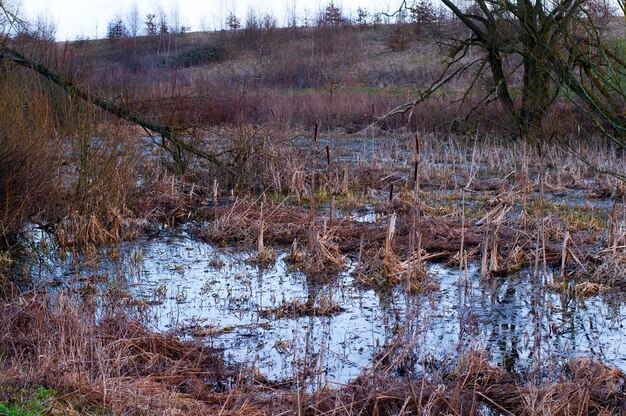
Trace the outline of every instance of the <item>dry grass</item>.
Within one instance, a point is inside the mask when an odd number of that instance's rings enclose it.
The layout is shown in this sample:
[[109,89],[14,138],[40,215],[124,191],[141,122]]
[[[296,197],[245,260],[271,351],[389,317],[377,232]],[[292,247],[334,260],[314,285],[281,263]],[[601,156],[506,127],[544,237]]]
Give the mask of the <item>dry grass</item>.
[[2,127],[0,131],[0,213],[0,248],[5,249],[15,244],[17,237],[25,223],[40,217],[54,208],[54,203],[62,187],[56,174],[62,163],[62,141],[56,131],[50,108],[53,103],[43,92],[37,89],[35,80],[22,74],[2,70],[0,74],[0,118]]
[[594,284],[607,285],[611,287],[617,287],[622,288],[626,287],[626,253],[622,251],[616,253],[610,252],[604,254],[600,261],[591,274],[590,279]]
[[319,305],[315,305],[308,301],[304,303],[298,300],[296,300],[289,302],[285,301],[279,306],[274,308],[261,310],[260,313],[263,316],[278,319],[285,317],[288,318],[295,318],[307,316],[331,316],[343,312],[345,309],[330,299],[321,298]]
[[[23,295],[1,304],[0,323],[1,364],[0,385],[5,393],[0,399],[11,401],[11,391],[29,386],[44,386],[55,390],[65,407],[52,404],[51,409],[64,409],[83,414],[91,409],[98,409],[99,414],[159,414],[284,415],[299,411],[309,415],[345,415],[370,414],[387,415],[410,414],[432,415],[447,414],[468,415],[483,414],[486,408],[504,414],[529,415],[610,415],[626,411],[625,376],[621,371],[585,358],[571,360],[560,369],[552,369],[552,377],[534,383],[491,366],[484,355],[468,351],[458,362],[450,361],[427,373],[415,378],[394,376],[397,366],[403,365],[407,344],[398,338],[381,360],[348,385],[335,389],[322,389],[307,394],[281,389],[254,373],[225,365],[221,352],[193,341],[182,341],[170,335],[154,333],[120,313],[95,320],[91,302],[61,292],[53,301],[49,295],[35,293]],[[290,312],[296,314],[302,307],[295,305]]]
[[121,311],[96,321],[94,317],[94,305],[88,300],[82,300],[62,292],[53,300],[47,295],[35,293],[25,295],[1,305],[0,321],[3,371],[1,383],[23,385],[27,383],[46,386],[68,395],[79,404],[85,406],[100,404],[112,409],[116,414],[135,414],[191,412],[197,413],[210,408],[206,405],[222,391],[228,389],[237,377],[236,369],[225,366],[220,352],[197,343],[180,341],[169,335],[152,333],[136,321],[126,318]]
[[[325,194],[336,196],[355,195],[368,203],[381,204],[389,185],[408,190],[412,166],[404,162],[412,137],[396,136],[397,150],[386,149],[346,166],[335,163],[324,172],[316,171],[318,194],[307,194],[307,184],[313,175],[307,162],[320,156],[291,145],[289,132],[308,128],[321,120],[324,129],[351,133],[367,127],[380,112],[408,99],[410,93],[362,83],[340,62],[332,59],[284,69],[295,78],[317,64],[339,65],[348,82],[335,88],[333,83],[291,90],[234,82],[251,67],[232,65],[227,75],[208,84],[206,71],[153,72],[132,87],[137,99],[145,99],[146,113],[180,124],[232,123],[231,127],[190,132],[189,140],[219,153],[224,170],[190,161],[188,176],[172,176],[152,154],[145,154],[142,135],[92,110],[57,98],[32,78],[15,71],[3,71],[0,95],[0,290],[5,300],[0,306],[0,386],[50,386],[83,408],[98,405],[116,414],[267,414],[356,415],[439,414],[476,415],[486,407],[502,414],[541,415],[624,414],[624,374],[587,359],[573,360],[549,378],[532,382],[491,366],[483,355],[472,353],[431,373],[409,378],[397,377],[397,370],[412,350],[397,340],[398,357],[388,353],[389,366],[375,363],[355,381],[337,389],[322,389],[311,394],[278,390],[272,383],[246,370],[225,365],[220,351],[164,334],[155,334],[115,309],[96,320],[94,300],[62,292],[56,298],[36,292],[15,297],[15,285],[9,281],[12,258],[3,250],[19,241],[19,233],[29,221],[53,230],[61,247],[83,250],[94,245],[114,244],[163,225],[172,227],[185,221],[199,219],[198,236],[220,245],[256,247],[258,263],[272,261],[271,245],[292,245],[292,263],[309,274],[325,277],[345,268],[346,256],[361,252],[356,279],[372,286],[389,288],[406,282],[409,293],[432,289],[424,275],[424,260],[450,260],[467,265],[468,259],[481,260],[485,278],[510,272],[533,263],[540,253],[547,264],[586,271],[576,290],[578,296],[593,296],[611,287],[625,287],[624,231],[616,207],[610,215],[581,207],[571,209],[558,203],[558,193],[582,188],[585,197],[624,198],[624,184],[609,175],[601,175],[559,145],[545,146],[540,175],[526,146],[487,136],[423,135],[419,165],[421,217],[417,225],[408,191],[386,202],[397,215],[392,223],[358,223],[347,218],[328,222],[324,215],[299,205]],[[624,151],[600,142],[575,138],[577,116],[570,114],[558,134],[598,169],[624,173]],[[341,307],[327,298],[318,304],[293,302],[265,312],[273,316],[324,316],[339,312]],[[415,113],[410,126],[433,130],[447,119],[447,109],[455,94]],[[492,131],[503,131],[501,108],[488,108]],[[107,79],[94,79],[104,93],[122,88],[113,74]],[[274,202],[240,194],[260,194],[270,191],[284,200]],[[281,73],[261,57],[260,76]],[[556,199],[538,202],[534,192],[555,192]],[[465,130],[466,124],[454,119],[445,131]],[[535,251],[540,222],[543,247]],[[363,134],[383,134],[379,128],[368,128]],[[390,119],[385,128],[407,123]],[[410,238],[420,235],[417,251]],[[306,241],[306,251],[298,248],[297,241]],[[212,99],[214,90],[227,91]]]

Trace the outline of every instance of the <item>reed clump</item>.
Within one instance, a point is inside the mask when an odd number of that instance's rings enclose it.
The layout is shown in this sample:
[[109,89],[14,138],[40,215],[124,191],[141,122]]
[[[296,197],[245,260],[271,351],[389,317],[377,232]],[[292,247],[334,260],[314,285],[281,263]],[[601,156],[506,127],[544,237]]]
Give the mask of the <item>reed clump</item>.
[[335,229],[324,230],[320,231],[312,222],[308,230],[306,251],[300,263],[294,265],[299,269],[308,274],[313,276],[326,277],[334,275],[345,267],[345,257],[334,240]]
[[556,379],[551,379],[536,383],[524,381],[522,377],[513,375],[490,365],[482,354],[471,353],[462,359],[454,379],[465,382],[464,388],[471,389],[479,400],[495,411],[508,414],[533,415],[558,415],[565,416],[587,414],[620,414],[626,410],[626,400],[624,393],[626,379],[623,372],[616,368],[607,366],[591,359],[583,358],[572,359],[560,369],[553,369],[557,374]]
[[626,287],[626,253],[622,252],[614,253],[611,252],[604,255],[600,263],[593,271],[590,277],[592,282],[613,287],[623,288]]
[[[258,249],[261,219],[259,199],[254,199],[249,197],[237,198],[226,205],[206,208],[199,213],[199,219],[208,219],[207,224],[196,231],[196,235],[203,240],[210,241],[219,245],[241,244]],[[306,235],[309,215],[308,211],[302,208],[288,206],[284,203],[272,204],[268,202],[263,211],[263,240],[264,246],[271,244],[291,244],[297,237]]]
[[424,262],[437,256],[428,255],[424,250],[419,256],[416,252],[410,259],[403,259],[398,255],[386,248],[364,250],[360,256],[359,262],[354,270],[353,274],[358,282],[363,285],[382,289],[390,289],[401,283],[406,283],[408,292],[413,294],[431,290],[435,288],[428,279],[428,275],[424,267]]
[[297,318],[307,316],[314,316],[318,317],[325,316],[333,316],[346,310],[331,299],[329,300],[321,299],[319,305],[316,305],[311,302],[302,302],[298,299],[291,301],[284,301],[280,306],[273,308],[269,308],[260,310],[260,314],[265,317],[279,319],[284,317],[289,318]]

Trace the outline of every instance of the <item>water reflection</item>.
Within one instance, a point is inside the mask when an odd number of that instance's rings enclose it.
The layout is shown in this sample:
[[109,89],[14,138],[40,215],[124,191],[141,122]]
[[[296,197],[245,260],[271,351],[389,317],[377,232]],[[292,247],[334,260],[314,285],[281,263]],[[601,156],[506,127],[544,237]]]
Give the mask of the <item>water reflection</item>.
[[[589,355],[626,370],[626,353],[620,348],[626,339],[623,298],[615,295],[576,300],[559,292],[547,291],[528,274],[482,280],[476,266],[470,266],[466,278],[440,265],[430,265],[427,272],[440,289],[408,298],[401,287],[385,293],[357,286],[348,271],[330,279],[309,279],[303,274],[288,270],[284,261],[286,253],[278,253],[276,264],[263,269],[246,261],[251,253],[231,252],[182,236],[120,245],[115,254],[102,252],[98,263],[85,263],[71,259],[51,261],[49,267],[37,269],[42,281],[80,286],[93,281],[92,276],[110,276],[106,283],[96,283],[103,293],[132,296],[131,310],[152,328],[161,331],[182,331],[187,336],[202,336],[207,343],[225,349],[226,357],[233,362],[254,364],[270,379],[290,379],[304,366],[318,383],[344,383],[354,378],[398,336],[409,353],[398,367],[399,372],[417,371],[455,357],[470,349],[481,349],[489,353],[493,362],[508,371],[520,371],[539,359],[543,363],[563,360],[575,355]],[[344,311],[330,316],[269,316],[261,312],[296,300],[311,305],[338,303]],[[99,307],[104,307],[107,297],[103,296]]]

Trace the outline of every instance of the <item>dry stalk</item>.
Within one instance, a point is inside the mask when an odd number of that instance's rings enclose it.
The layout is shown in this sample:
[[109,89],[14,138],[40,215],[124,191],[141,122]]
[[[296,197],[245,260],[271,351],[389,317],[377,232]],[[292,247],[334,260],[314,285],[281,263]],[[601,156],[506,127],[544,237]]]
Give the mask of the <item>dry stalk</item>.
[[300,269],[309,274],[316,276],[325,276],[334,274],[343,269],[345,262],[345,257],[340,251],[336,243],[334,243],[334,229],[329,229],[323,234],[320,233],[315,225],[311,223],[308,230],[307,250],[302,262],[297,265]]
[[258,228],[257,247],[257,251],[255,256],[250,260],[255,263],[263,267],[267,266],[275,261],[275,254],[274,250],[270,247],[266,247],[264,241],[265,220],[264,217],[264,204],[265,203],[261,202],[260,209],[260,218]]

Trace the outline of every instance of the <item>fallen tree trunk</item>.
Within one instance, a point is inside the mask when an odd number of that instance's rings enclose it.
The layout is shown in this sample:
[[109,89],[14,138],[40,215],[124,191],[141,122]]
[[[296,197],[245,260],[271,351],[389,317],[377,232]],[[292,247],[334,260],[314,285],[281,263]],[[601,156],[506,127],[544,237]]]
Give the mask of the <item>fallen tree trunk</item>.
[[[108,100],[90,93],[63,78],[58,74],[45,66],[34,61],[24,56],[15,50],[4,46],[0,52],[0,60],[10,62],[33,70],[60,87],[71,96],[88,102],[107,112],[127,121],[140,126],[148,131],[159,134],[164,139],[161,146],[171,153],[178,170],[181,174],[186,168],[182,157],[183,152],[187,152],[222,168],[222,163],[216,156],[201,150],[189,144],[177,137],[177,131],[181,131],[171,126],[149,120],[132,110],[117,105]],[[169,146],[164,143],[168,142]]]

